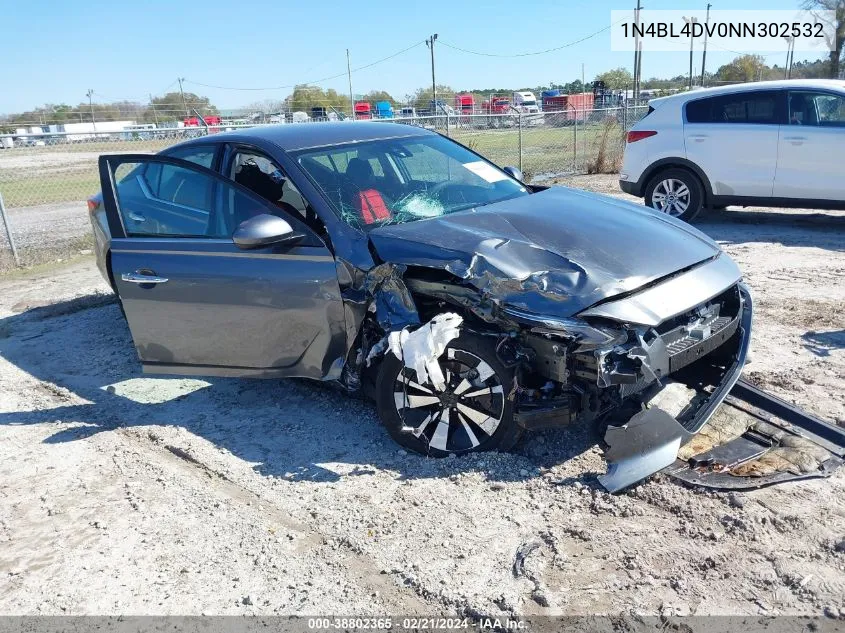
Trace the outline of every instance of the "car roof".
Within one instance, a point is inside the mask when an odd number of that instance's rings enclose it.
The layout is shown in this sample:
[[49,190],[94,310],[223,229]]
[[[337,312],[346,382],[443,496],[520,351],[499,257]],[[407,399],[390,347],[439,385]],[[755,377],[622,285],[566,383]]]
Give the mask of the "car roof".
[[825,79],[791,79],[787,80],[764,81],[734,84],[693,90],[664,97],[660,97],[649,101],[649,105],[656,107],[670,103],[682,104],[690,100],[725,94],[731,94],[737,92],[763,90],[798,89],[838,89],[845,92],[845,80]]
[[272,142],[285,151],[289,151],[365,141],[437,135],[435,133],[422,128],[397,122],[338,121],[340,122],[329,122],[264,125],[216,134],[211,140],[207,135],[178,145],[206,143],[210,140],[219,141],[243,142],[255,139],[261,139]]

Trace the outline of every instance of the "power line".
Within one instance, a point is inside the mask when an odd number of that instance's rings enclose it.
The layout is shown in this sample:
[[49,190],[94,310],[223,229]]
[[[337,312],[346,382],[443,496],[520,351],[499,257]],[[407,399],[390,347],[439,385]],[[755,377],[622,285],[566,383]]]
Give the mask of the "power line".
[[299,85],[308,84],[316,84],[345,76],[351,72],[357,72],[371,67],[394,58],[423,44],[425,42],[421,41],[390,55],[365,65],[357,67],[349,71],[344,71],[335,75],[314,80],[286,85],[270,87],[231,87],[208,84],[186,79],[185,82],[207,88],[211,88],[225,90],[248,91],[266,91],[293,88]]
[[147,95],[142,96],[122,97],[117,97],[110,95],[104,94],[98,91],[94,90],[94,95],[109,100],[113,102],[135,102],[146,99]]
[[736,51],[732,49],[726,48],[712,41],[708,44],[723,51],[732,53],[740,56],[749,55],[754,55],[766,59],[780,53],[770,53],[765,55],[753,52],[744,52]]
[[471,50],[467,49],[442,41],[439,42],[444,46],[466,53],[480,56],[504,58],[514,58],[541,55],[565,49],[593,38],[609,30],[614,26],[628,19],[629,18],[623,18],[597,31],[577,40],[555,47],[539,51],[508,54],[490,53]]

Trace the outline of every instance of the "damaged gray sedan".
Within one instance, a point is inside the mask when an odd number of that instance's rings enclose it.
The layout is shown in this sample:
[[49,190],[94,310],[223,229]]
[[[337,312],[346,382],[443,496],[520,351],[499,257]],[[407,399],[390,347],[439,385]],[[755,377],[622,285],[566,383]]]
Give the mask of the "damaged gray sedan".
[[[154,155],[117,155],[100,157],[102,192],[89,201],[100,269],[119,296],[145,373],[223,376],[303,377],[334,382],[372,396],[388,433],[406,449],[434,456],[511,448],[525,430],[575,423],[606,423],[610,469],[601,482],[610,490],[618,490],[672,463],[681,447],[705,424],[739,377],[750,339],[751,301],[736,265],[708,237],[683,222],[639,206],[565,188],[524,184],[518,169],[500,169],[466,147],[434,133],[404,124],[359,122],[258,128],[194,139]],[[659,404],[668,387],[680,384],[692,395],[673,408]]]

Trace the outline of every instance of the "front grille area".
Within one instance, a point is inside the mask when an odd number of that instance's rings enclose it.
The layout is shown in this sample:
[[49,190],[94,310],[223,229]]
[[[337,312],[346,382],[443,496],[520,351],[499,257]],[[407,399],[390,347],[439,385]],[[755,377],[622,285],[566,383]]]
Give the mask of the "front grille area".
[[601,388],[617,386],[619,395],[623,399],[640,392],[654,382],[655,377],[662,378],[674,373],[706,356],[730,340],[738,330],[740,323],[741,300],[738,286],[733,286],[715,298],[644,332],[641,336],[639,345],[635,342],[633,332],[629,337],[629,343],[610,348],[572,354],[570,358],[570,376]]
[[666,346],[669,359],[670,374],[690,364],[699,358],[709,353],[727,341],[736,331],[739,325],[739,318],[726,316],[715,319],[710,326],[710,334],[709,338],[702,339],[688,334]]

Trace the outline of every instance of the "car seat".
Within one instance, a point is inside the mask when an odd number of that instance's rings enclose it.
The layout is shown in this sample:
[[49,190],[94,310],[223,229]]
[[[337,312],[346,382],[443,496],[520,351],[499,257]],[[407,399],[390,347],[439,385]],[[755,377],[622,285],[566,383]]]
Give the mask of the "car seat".
[[353,206],[365,224],[372,224],[378,221],[389,220],[392,215],[386,204],[382,195],[374,186],[374,173],[369,162],[360,158],[353,158],[348,163],[345,174],[347,179],[352,186],[351,197]]
[[[244,163],[235,175],[234,181],[247,188],[272,203],[278,208],[283,210],[292,217],[297,217],[301,215],[294,206],[281,200],[284,193],[284,180],[276,180],[264,172],[255,163]],[[267,209],[257,208],[251,205],[243,206],[247,203],[243,200],[235,210],[236,225],[245,220],[263,213],[267,213]]]
[[283,194],[283,181],[277,182],[253,163],[244,163],[235,175],[235,182],[248,188],[268,200],[275,203],[279,201]]

